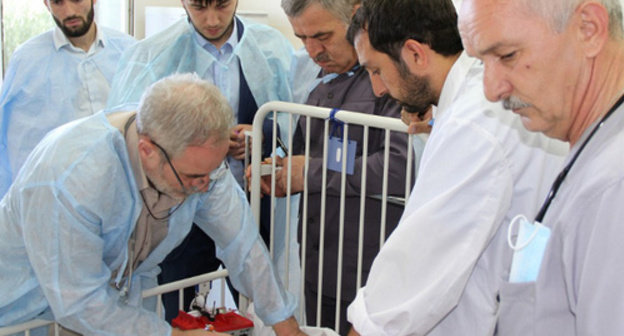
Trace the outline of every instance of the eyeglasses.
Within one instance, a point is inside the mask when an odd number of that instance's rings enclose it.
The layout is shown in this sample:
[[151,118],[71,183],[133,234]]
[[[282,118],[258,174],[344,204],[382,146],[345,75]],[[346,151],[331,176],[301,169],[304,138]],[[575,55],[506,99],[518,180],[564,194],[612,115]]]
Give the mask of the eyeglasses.
[[179,175],[177,171],[174,167],[167,153],[164,149],[163,147],[162,147],[153,140],[151,140],[152,143],[161,150],[166,160],[174,174],[181,187],[184,194],[188,194],[187,190]]
[[[186,195],[190,194],[182,181],[182,176],[186,181],[190,180],[192,185],[194,180],[200,180],[205,183],[206,176],[188,176],[177,172],[172,163],[170,158],[167,153],[162,146],[158,145],[155,141],[151,140],[152,143],[161,150],[170,167],[171,168],[183,191]],[[229,169],[229,166],[226,159],[217,168],[210,173],[208,177],[209,181],[213,181],[222,178]],[[194,189],[191,191],[195,191]]]

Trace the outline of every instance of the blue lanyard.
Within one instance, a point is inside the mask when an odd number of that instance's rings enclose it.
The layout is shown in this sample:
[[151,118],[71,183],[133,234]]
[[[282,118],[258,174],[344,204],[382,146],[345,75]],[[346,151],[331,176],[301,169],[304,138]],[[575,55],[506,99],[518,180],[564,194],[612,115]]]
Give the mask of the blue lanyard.
[[543,205],[534,220],[541,223],[552,201],[555,197],[561,185],[567,176],[572,167],[581,153],[597,131],[602,127],[605,122],[621,105],[624,101],[624,94],[618,100],[604,116],[591,132],[570,161],[559,174],[555,180]]

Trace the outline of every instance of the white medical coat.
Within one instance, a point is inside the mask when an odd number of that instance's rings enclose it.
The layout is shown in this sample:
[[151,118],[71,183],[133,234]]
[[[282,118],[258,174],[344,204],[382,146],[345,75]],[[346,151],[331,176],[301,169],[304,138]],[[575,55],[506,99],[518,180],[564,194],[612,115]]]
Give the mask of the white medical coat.
[[[56,44],[53,38],[56,28],[33,38],[22,45],[14,52],[5,76],[0,99],[0,197],[5,194],[29,153],[44,136],[48,132],[58,126],[75,119],[94,114],[105,107],[109,88],[114,76],[118,60],[125,49],[136,41],[130,36],[98,25],[98,35],[103,47],[97,47],[93,54],[78,55],[70,50],[68,45]],[[82,101],[86,99],[91,106],[81,106]]]
[[[541,223],[552,230],[536,282],[514,283],[505,282],[501,291],[501,306],[498,330],[500,335],[624,335],[624,275],[624,189],[624,107],[620,107],[605,123],[589,142],[568,174]],[[576,153],[595,125],[591,125],[572,149],[569,159]],[[527,218],[532,218],[536,213],[528,213]]]
[[511,253],[506,244],[506,225],[512,217],[521,212],[533,213],[545,196],[551,181],[561,164],[567,149],[565,144],[525,130],[519,118],[498,104],[488,102],[483,93],[483,70],[476,60],[462,54],[449,72],[441,93],[432,132],[425,146],[417,179],[401,221],[375,259],[365,287],[361,288],[347,315],[357,331],[364,335],[485,335],[493,333],[497,308],[496,295],[511,261]]
[[[22,322],[33,318],[51,309],[56,320],[66,327],[86,335],[102,334],[104,330],[114,335],[170,335],[170,326],[153,312],[140,308],[142,290],[157,285],[158,265],[171,250],[183,240],[194,222],[213,238],[217,246],[217,256],[225,263],[235,288],[254,300],[257,314],[266,324],[271,325],[292,316],[296,302],[282,288],[273,269],[266,249],[259,235],[245,196],[230,173],[212,182],[208,192],[190,196],[170,218],[167,236],[135,270],[127,304],[120,302],[119,292],[110,285],[112,272],[125,269],[128,257],[128,241],[143,205],[123,135],[109,123],[103,113],[67,124],[50,133],[33,151],[16,180],[0,204],[0,326]],[[143,307],[155,308],[155,300],[144,300]]]

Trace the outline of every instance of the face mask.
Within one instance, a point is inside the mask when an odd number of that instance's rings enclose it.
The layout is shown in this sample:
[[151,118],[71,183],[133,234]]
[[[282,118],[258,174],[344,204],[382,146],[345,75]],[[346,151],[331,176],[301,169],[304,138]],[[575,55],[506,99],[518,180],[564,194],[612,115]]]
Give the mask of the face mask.
[[[511,222],[508,229],[508,244],[514,251],[509,281],[513,283],[530,282],[536,281],[551,233],[551,229],[536,221],[532,223],[523,215],[517,215]],[[517,237],[514,245],[512,239],[515,225],[519,225]]]

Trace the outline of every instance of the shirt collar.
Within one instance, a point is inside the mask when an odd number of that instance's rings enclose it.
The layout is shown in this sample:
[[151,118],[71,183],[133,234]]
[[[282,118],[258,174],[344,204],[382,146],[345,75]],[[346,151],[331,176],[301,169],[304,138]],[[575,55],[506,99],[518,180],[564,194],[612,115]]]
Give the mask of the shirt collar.
[[471,69],[478,65],[478,60],[469,56],[463,51],[460,56],[451,68],[445,80],[436,109],[436,114],[443,112],[453,103],[457,94],[464,84],[465,80]]
[[[75,51],[84,52],[84,51],[80,49],[73,46],[71,42],[58,26],[55,26],[53,32],[53,40],[55,48],[58,52],[62,47],[67,46],[71,50]],[[105,47],[105,40],[101,29],[97,29],[95,22],[92,23],[96,26],[96,36],[94,41],[90,48],[90,52],[92,50],[94,45],[100,46],[101,47]]]
[[[227,41],[223,45],[220,49],[226,53],[231,53],[237,45],[239,41],[238,40],[238,28],[236,22],[236,17],[233,17],[233,29]],[[208,41],[205,37],[200,34],[189,19],[189,23],[193,29],[194,37],[199,44],[206,50],[215,52],[218,51],[212,42]]]
[[112,126],[117,128],[124,136],[130,161],[136,182],[140,191],[147,189],[149,184],[141,162],[138,147],[139,138],[136,126],[136,120],[133,121],[127,126],[128,121],[136,115],[136,111],[132,111],[130,112],[118,112],[110,114],[107,117]]
[[360,67],[359,63],[357,63],[348,71],[340,74],[336,73],[327,73],[323,70],[320,71],[317,78],[320,78],[323,84],[326,84],[330,82],[336,78],[342,76],[352,77]]

